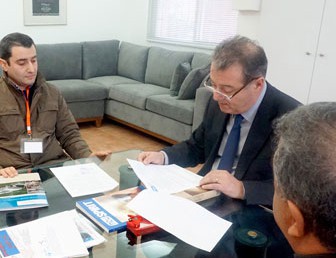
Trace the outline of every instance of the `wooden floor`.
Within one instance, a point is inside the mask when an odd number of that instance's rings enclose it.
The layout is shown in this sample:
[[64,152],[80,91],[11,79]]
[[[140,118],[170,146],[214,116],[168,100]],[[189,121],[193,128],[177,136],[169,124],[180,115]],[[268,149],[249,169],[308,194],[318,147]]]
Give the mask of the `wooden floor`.
[[104,120],[101,127],[97,128],[93,122],[79,123],[80,131],[84,139],[85,139],[92,151],[106,150],[110,150],[114,152],[132,149],[137,149],[149,151],[150,150],[156,151],[161,149],[166,146],[169,146],[170,144],[162,141],[153,137],[136,130],[112,121],[110,120]]
[[[133,149],[137,149],[147,151],[157,151],[161,149],[166,146],[170,146],[171,144],[158,139],[131,128],[110,120],[105,119],[101,127],[97,128],[93,122],[79,123],[80,131],[84,139],[85,139],[92,151],[106,150],[110,150],[113,152],[115,152]],[[186,168],[194,172],[199,171],[201,165],[191,168]]]

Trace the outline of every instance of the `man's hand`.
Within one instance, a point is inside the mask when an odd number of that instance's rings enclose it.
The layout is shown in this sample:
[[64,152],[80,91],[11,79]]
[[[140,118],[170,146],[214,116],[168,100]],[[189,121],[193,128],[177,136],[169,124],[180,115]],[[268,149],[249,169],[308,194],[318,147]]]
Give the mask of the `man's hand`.
[[210,190],[214,189],[219,191],[232,198],[239,199],[244,199],[245,197],[245,192],[244,187],[242,182],[237,179],[231,174],[228,171],[224,170],[213,170],[204,176],[204,178],[200,181],[200,185],[203,189]]
[[154,164],[163,165],[164,164],[164,160],[165,158],[163,153],[161,152],[141,152],[138,157],[137,160],[144,163],[146,165],[150,164]]
[[109,150],[105,150],[103,151],[98,151],[91,153],[89,157],[96,156],[100,159],[102,159],[102,160],[106,158],[108,155],[112,153],[113,152]]
[[0,175],[6,178],[10,177],[14,177],[18,175],[18,174],[17,170],[13,167],[5,167],[7,168],[0,169]]

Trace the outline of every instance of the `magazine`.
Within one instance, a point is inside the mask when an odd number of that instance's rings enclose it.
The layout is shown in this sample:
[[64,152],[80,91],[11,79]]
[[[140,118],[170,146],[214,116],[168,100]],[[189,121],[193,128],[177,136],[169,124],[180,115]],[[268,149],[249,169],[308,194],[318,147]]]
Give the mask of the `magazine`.
[[25,174],[20,174],[12,178],[8,178],[0,177],[0,211],[35,208],[48,206],[48,203],[46,195],[41,183],[40,177],[38,173],[27,173]]

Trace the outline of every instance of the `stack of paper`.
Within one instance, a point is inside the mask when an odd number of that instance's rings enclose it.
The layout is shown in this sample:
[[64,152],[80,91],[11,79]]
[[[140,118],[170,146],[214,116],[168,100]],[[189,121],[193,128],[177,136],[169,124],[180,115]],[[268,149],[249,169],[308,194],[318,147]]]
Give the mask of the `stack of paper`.
[[197,187],[202,177],[176,165],[144,165],[143,163],[133,160],[127,160],[134,171],[147,189],[142,191],[132,200],[128,203],[128,207],[137,213],[161,228],[169,232],[187,243],[196,247],[210,252],[230,227],[232,223],[219,217],[192,201],[177,195],[171,195],[188,189]]
[[49,257],[78,257],[88,255],[87,248],[101,243],[106,240],[99,234],[73,210],[60,213],[33,221],[10,227],[0,230],[0,253],[2,257],[13,257],[17,258],[32,257],[46,258]]
[[141,162],[133,160],[127,159],[130,165],[133,169],[137,176],[145,186],[148,189],[161,192],[172,193],[176,193],[198,186],[200,181],[202,177],[196,174],[174,164],[170,165],[155,165],[153,164],[145,165]]

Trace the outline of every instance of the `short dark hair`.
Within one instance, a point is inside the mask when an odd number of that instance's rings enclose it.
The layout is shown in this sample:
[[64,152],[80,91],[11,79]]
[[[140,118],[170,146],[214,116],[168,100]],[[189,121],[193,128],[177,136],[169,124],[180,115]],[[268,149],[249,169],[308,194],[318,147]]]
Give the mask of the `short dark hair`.
[[0,57],[8,62],[9,62],[9,60],[12,55],[12,47],[15,46],[21,46],[26,48],[30,48],[33,44],[35,47],[35,44],[33,40],[27,35],[21,33],[15,32],[17,33],[12,33],[5,36],[0,42]]
[[336,102],[319,102],[300,107],[280,118],[276,125],[275,131],[278,138],[278,146],[273,159],[275,182],[280,195],[296,204],[301,211],[303,215],[305,223],[305,232],[312,232],[329,251],[336,251],[336,139]]
[[214,69],[223,70],[235,64],[240,64],[243,68],[244,78],[244,82],[247,83],[256,78],[260,76],[266,77],[268,61],[264,50],[257,42],[245,37],[237,35],[231,38],[227,39],[223,41],[216,47],[212,57],[212,64],[216,67]]

